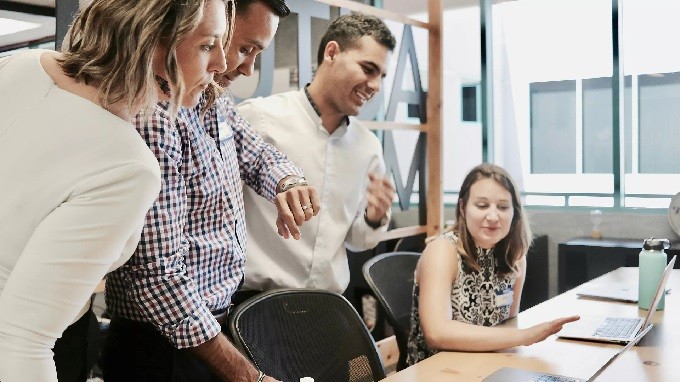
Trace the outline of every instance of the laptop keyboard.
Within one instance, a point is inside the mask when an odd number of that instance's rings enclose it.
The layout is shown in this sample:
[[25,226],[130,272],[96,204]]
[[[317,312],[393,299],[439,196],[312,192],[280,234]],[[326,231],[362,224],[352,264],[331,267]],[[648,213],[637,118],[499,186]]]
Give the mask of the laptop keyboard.
[[632,318],[614,317],[610,317],[605,319],[603,323],[598,327],[593,335],[597,337],[620,338],[630,338],[640,319]]
[[579,379],[561,376],[549,375],[543,375],[532,379],[526,382],[580,382],[584,380]]

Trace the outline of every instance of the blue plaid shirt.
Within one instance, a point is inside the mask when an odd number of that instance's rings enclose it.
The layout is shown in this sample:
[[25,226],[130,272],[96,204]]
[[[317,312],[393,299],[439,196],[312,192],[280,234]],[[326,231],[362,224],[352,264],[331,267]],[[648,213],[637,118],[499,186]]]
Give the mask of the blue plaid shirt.
[[245,262],[246,232],[241,179],[261,196],[274,200],[277,183],[287,175],[303,175],[282,153],[263,141],[237,113],[232,98],[225,94],[202,117],[200,111],[203,101],[194,109],[182,109],[174,122],[170,115],[167,102],[158,104],[150,116],[139,115],[135,120],[136,128],[159,161],[163,180],[160,196],[148,213],[140,242],[135,253],[127,263],[107,277],[106,302],[112,316],[151,323],[178,348],[196,347],[220,333],[220,327],[211,312],[222,311],[228,307],[232,296],[242,282]]

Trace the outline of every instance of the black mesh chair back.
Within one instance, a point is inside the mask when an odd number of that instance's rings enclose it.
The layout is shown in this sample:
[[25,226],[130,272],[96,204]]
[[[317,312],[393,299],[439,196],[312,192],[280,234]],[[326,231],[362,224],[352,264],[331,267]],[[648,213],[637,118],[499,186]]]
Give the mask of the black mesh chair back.
[[410,329],[410,321],[412,302],[412,293],[414,282],[414,272],[421,254],[414,252],[390,252],[375,257],[365,263],[363,267],[363,273],[367,282],[386,313],[388,322],[394,330],[399,350],[399,359],[397,365],[397,370],[403,370],[406,366],[407,343]]
[[229,316],[229,327],[236,346],[263,372],[285,382],[298,381],[302,377],[312,377],[315,381],[332,382],[371,382],[385,378],[384,368],[374,341],[360,316],[350,303],[341,295],[327,291],[304,289],[283,289],[266,292],[251,298],[240,304]]
[[393,252],[416,252],[420,253],[425,249],[425,245],[426,233],[405,237],[398,239],[393,248]]

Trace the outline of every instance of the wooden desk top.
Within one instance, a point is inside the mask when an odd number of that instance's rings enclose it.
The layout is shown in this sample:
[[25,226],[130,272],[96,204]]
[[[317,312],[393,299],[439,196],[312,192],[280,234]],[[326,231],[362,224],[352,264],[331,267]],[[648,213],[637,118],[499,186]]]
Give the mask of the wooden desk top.
[[[552,336],[544,341],[533,345],[491,353],[442,352],[385,379],[386,382],[469,382],[480,381],[500,367],[508,366],[587,379],[610,357],[620,349],[621,345],[561,339]],[[673,270],[667,285],[673,292],[666,296],[665,310],[656,312],[652,322],[656,324],[637,346],[621,356],[598,377],[597,381],[673,382],[680,381],[680,297],[680,270]],[[535,324],[562,316],[577,314],[582,315],[598,315],[645,316],[646,311],[638,309],[637,304],[601,301],[578,298],[575,294],[584,286],[579,286],[519,314],[517,318],[507,321],[503,326],[526,328]],[[638,275],[637,268],[620,268],[585,284],[599,284],[611,282],[637,284]]]

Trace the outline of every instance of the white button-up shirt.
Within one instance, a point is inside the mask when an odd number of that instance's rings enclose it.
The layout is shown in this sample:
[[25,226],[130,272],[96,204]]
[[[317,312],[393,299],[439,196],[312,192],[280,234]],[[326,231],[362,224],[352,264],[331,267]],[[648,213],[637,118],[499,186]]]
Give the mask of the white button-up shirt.
[[345,247],[356,252],[372,248],[379,242],[379,236],[387,230],[387,225],[374,229],[367,225],[364,219],[369,172],[384,176],[385,167],[380,143],[376,136],[353,118],[330,134],[322,125],[322,121],[307,98],[304,89],[245,101],[238,106],[238,111],[265,140],[274,145],[302,169],[309,184],[317,189],[321,202],[321,210],[317,216],[302,225],[300,240],[284,239],[278,235],[275,224],[277,213],[275,206],[247,188],[243,188],[248,235],[247,256],[244,290],[268,290],[278,288],[318,288],[343,293],[349,282],[349,271]]

